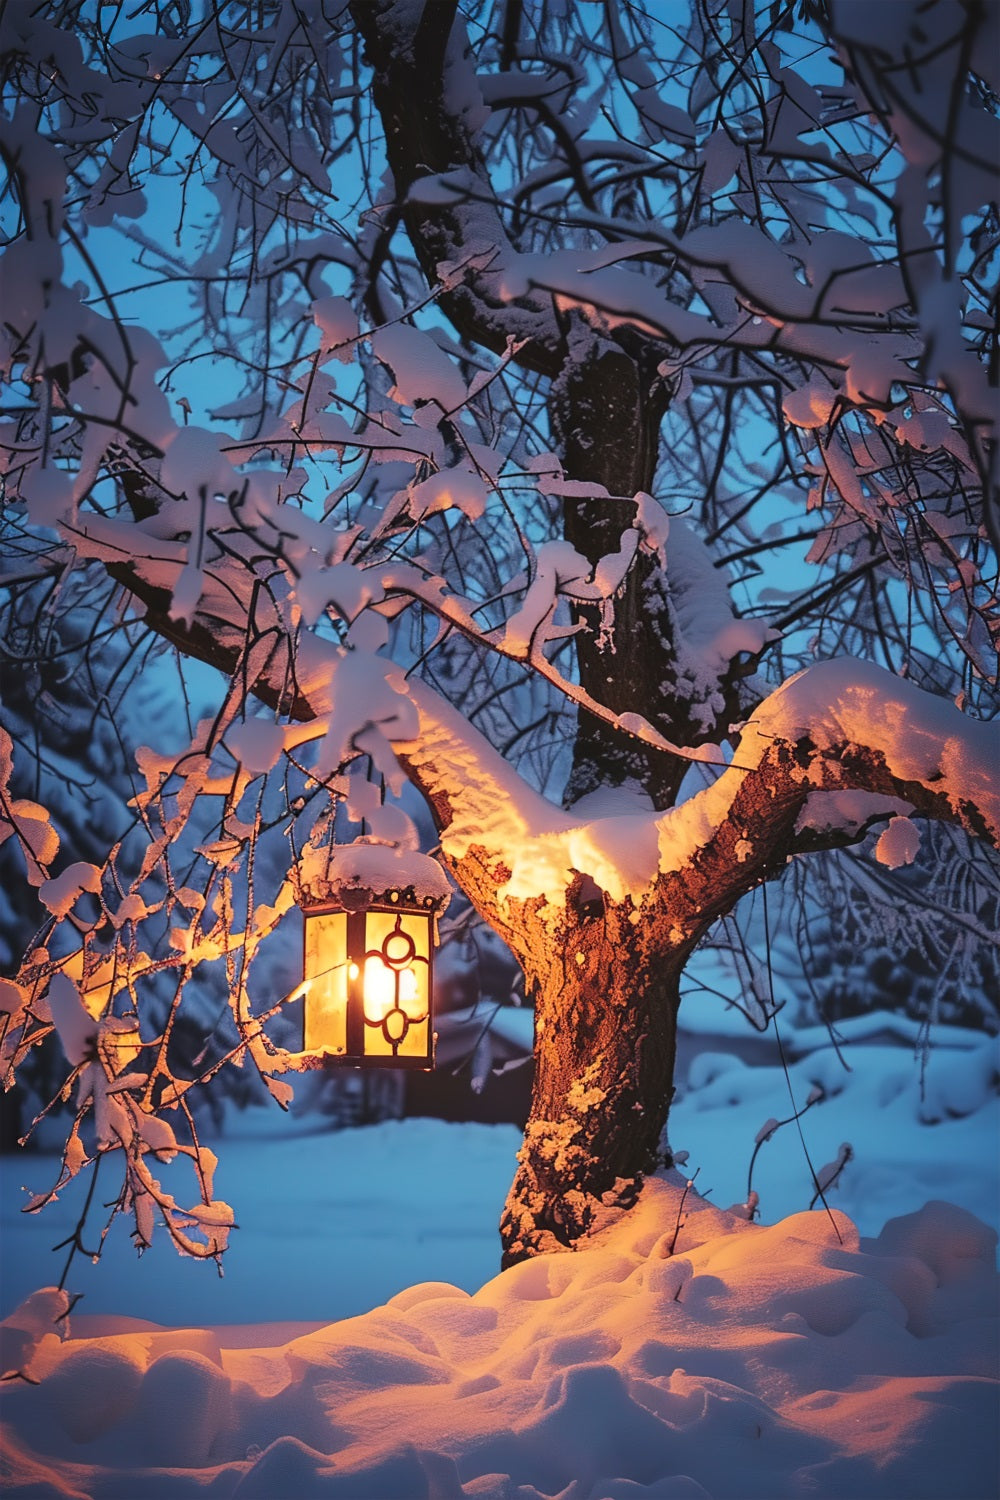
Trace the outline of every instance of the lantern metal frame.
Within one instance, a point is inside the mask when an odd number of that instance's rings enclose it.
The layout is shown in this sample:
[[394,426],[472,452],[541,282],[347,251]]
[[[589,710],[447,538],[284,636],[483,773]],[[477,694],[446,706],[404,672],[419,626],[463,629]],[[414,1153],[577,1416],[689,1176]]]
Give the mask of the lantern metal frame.
[[304,917],[301,1052],[290,1055],[289,1065],[297,1070],[334,1067],[432,1070],[437,1037],[434,1029],[433,966],[437,919],[451,899],[451,888],[442,866],[432,857],[363,836],[349,844],[335,844],[307,851],[296,871],[297,898]]
[[[345,1052],[307,1048],[309,992],[304,996],[302,1029],[303,1053],[321,1050],[321,1066],[328,1067],[411,1069],[426,1071],[433,1069],[437,1034],[434,1029],[433,982],[434,927],[441,900],[433,896],[417,897],[412,887],[389,889],[362,900],[369,893],[354,891],[338,896],[313,896],[304,891],[300,903],[305,920],[303,939],[303,970],[308,978],[310,920],[327,915],[343,915],[346,920],[344,951],[346,965]],[[365,988],[366,964],[374,958],[394,977],[393,1002],[379,1019],[371,1019],[366,1011]],[[401,975],[416,962],[426,966],[426,1011],[416,1017],[401,1004]],[[394,915],[396,922],[377,948],[370,945],[368,936],[369,916]],[[418,953],[412,936],[403,929],[402,917],[426,921],[426,954]],[[414,1027],[426,1025],[427,1046],[417,1055],[399,1052]],[[392,1051],[373,1053],[366,1048],[369,1032],[379,1032]],[[403,939],[403,951],[393,954],[389,949],[395,937]],[[390,1026],[389,1017],[398,1018]]]

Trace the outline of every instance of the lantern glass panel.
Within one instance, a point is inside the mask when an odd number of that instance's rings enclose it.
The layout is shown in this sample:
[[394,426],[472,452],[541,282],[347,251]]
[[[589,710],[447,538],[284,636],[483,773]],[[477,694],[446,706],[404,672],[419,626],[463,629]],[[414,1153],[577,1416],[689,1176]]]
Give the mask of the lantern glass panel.
[[347,939],[347,913],[339,910],[330,912],[307,912],[305,916],[305,976],[309,983],[305,999],[304,1047],[308,1051],[326,1051],[339,1054],[346,1053],[347,1045],[348,966]]
[[382,911],[369,909],[366,914],[365,956],[363,986],[365,1025],[365,1056],[370,1057],[426,1057],[430,1051],[429,978],[430,921],[424,914],[398,910]]

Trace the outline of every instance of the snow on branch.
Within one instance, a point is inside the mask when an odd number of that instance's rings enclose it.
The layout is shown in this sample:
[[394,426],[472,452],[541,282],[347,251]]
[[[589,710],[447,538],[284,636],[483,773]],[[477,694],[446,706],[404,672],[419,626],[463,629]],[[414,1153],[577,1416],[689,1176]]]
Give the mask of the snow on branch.
[[742,764],[763,759],[771,743],[805,744],[807,777],[821,774],[826,781],[873,791],[890,791],[890,785],[919,812],[959,822],[970,832],[1000,843],[1000,726],[965,717],[950,701],[934,696],[868,662],[840,658],[818,664],[794,676],[764,701],[743,733],[736,758]]
[[[502,281],[504,295],[521,298],[533,288],[551,293],[561,311],[579,307],[595,325],[608,331],[630,327],[654,340],[677,350],[704,350],[720,347],[759,351],[777,349],[832,372],[845,371],[849,387],[876,401],[886,402],[894,382],[908,382],[913,374],[906,361],[918,351],[912,332],[887,332],[875,314],[831,315],[823,311],[813,290],[799,284],[797,259],[736,222],[695,231],[681,241],[664,235],[663,250],[686,258],[701,290],[707,294],[709,282],[725,286],[726,313],[710,316],[690,310],[664,294],[654,281],[618,264],[608,264],[609,252],[519,256]],[[899,300],[899,293],[887,284],[885,296],[889,308]],[[662,368],[675,369],[673,359]]]
[[[446,851],[459,859],[475,841],[500,854],[513,839],[529,842],[566,816],[534,791],[473,725],[428,686],[405,675],[387,658],[356,646],[347,650],[309,630],[296,630],[293,613],[283,609],[273,589],[256,593],[258,617],[249,619],[250,579],[242,562],[231,557],[217,557],[204,569],[199,607],[188,621],[175,624],[175,634],[189,633],[187,648],[228,673],[246,656],[247,680],[253,691],[270,702],[283,702],[304,724],[289,724],[283,732],[285,748],[321,740],[319,768],[333,774],[362,751],[357,738],[365,733],[364,754],[372,750],[371,731],[400,756],[409,775],[433,806],[441,828],[447,833]],[[133,525],[91,515],[74,530],[80,553],[116,567],[129,555],[130,582],[141,599],[152,591],[168,594],[184,567],[184,545],[143,537],[144,556],[138,554]],[[416,596],[415,572],[397,563],[386,572],[391,586],[411,585]],[[294,661],[295,701],[289,705],[290,653]],[[247,643],[255,633],[263,645],[247,652]],[[470,617],[459,620],[473,631]]]
[[726,882],[747,889],[795,854],[856,840],[871,824],[910,813],[951,820],[1000,844],[1000,728],[964,717],[954,706],[867,662],[835,658],[799,673],[765,699],[742,734],[733,762],[712,785],[667,813],[639,812],[622,794],[617,812],[610,798],[601,816],[589,818],[557,808],[533,791],[458,713],[419,683],[408,688],[420,716],[419,738],[394,747],[438,811],[444,854],[459,864],[477,847],[493,868],[495,902],[541,898],[556,908],[578,875],[588,875],[612,902],[651,898],[655,887],[687,867],[726,865]]
[[[476,138],[489,115],[471,62],[466,58],[466,32],[452,5],[408,6],[385,0],[356,0],[350,7],[375,73],[374,95],[383,120],[388,158],[408,231],[429,280],[443,279],[446,290],[441,301],[453,323],[479,343],[501,351],[511,336],[524,341],[522,362],[535,368],[552,369],[553,352],[561,342],[550,297],[529,292],[512,309],[498,293],[502,272],[514,251],[496,204],[492,185]],[[453,274],[456,267],[467,267],[468,274]]]
[[867,662],[835,658],[799,673],[765,699],[742,734],[732,763],[712,785],[666,813],[637,811],[624,794],[606,798],[600,816],[588,818],[556,808],[527,788],[491,747],[475,744],[456,711],[436,706],[424,689],[414,689],[421,714],[421,741],[397,748],[443,815],[442,849],[457,863],[478,847],[492,864],[496,902],[543,900],[556,913],[578,875],[588,876],[612,903],[657,901],[684,870],[688,889],[678,921],[693,934],[749,887],[781,868],[793,855],[854,841],[872,824],[911,813],[954,821],[994,843],[1000,843],[1000,728],[966,718],[954,706]]
[[690,880],[686,898],[692,930],[728,908],[738,895],[777,872],[793,856],[858,840],[874,821],[904,820],[908,812],[959,823],[969,832],[1000,844],[1000,726],[970,719],[949,703],[868,662],[841,657],[816,664],[790,679],[766,698],[744,728],[730,768],[713,785],[658,820],[661,886],[671,873],[690,865],[700,876],[704,910],[696,910],[699,882]]

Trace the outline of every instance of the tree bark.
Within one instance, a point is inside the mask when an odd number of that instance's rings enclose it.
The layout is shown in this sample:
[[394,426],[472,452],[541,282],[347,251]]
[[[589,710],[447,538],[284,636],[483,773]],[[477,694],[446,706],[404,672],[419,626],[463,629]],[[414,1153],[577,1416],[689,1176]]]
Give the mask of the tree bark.
[[[394,178],[395,202],[429,286],[439,282],[439,266],[476,250],[489,264],[440,292],[439,304],[462,337],[497,353],[505,351],[510,336],[519,340],[518,362],[526,368],[553,376],[564,356],[550,294],[533,292],[512,302],[499,288],[499,275],[514,250],[496,203],[480,146],[461,109],[449,106],[445,99],[451,89],[452,105],[476,89],[474,73],[464,57],[465,37],[455,0],[434,0],[418,9],[404,0],[352,0],[350,8],[372,70],[372,94],[384,127],[386,155]],[[417,188],[423,179],[458,172],[464,183],[451,202],[424,202]]]
[[[569,500],[564,505],[564,535],[591,564],[619,549],[622,531],[635,521],[628,500],[639,491],[652,491],[658,457],[660,426],[670,394],[657,372],[669,346],[629,326],[603,333],[579,310],[558,312],[550,294],[535,288],[511,301],[502,286],[502,273],[518,256],[498,207],[475,125],[457,102],[476,97],[476,78],[464,54],[464,31],[452,0],[416,6],[385,0],[354,0],[351,9],[373,71],[373,96],[384,126],[387,156],[393,174],[396,205],[430,287],[440,282],[440,264],[470,260],[464,277],[441,288],[438,304],[464,339],[498,352],[517,339],[516,362],[551,379],[549,410],[552,438],[568,479],[605,487],[612,499]],[[574,613],[584,627],[575,638],[579,680],[589,696],[615,713],[642,713],[671,742],[693,747],[717,739],[738,713],[739,682],[749,668],[735,661],[721,686],[719,711],[710,725],[695,713],[677,676],[673,610],[665,578],[652,556],[638,557],[614,602],[613,622],[597,607],[580,605]],[[672,805],[687,767],[684,761],[628,739],[585,710],[580,711],[566,796],[567,804],[603,786],[635,783],[661,808]],[[422,180],[440,176],[452,182],[453,197],[421,193]]]
[[571,1248],[590,1232],[601,1209],[632,1206],[647,1174],[655,1168],[671,1096],[682,954],[664,954],[653,924],[634,921],[635,909],[627,902],[565,924],[559,936],[524,959],[526,981],[536,1009],[535,1072],[532,1103],[519,1162],[500,1223],[504,1267],[543,1252]]
[[[604,487],[612,496],[625,497],[652,490],[658,454],[659,427],[667,404],[665,387],[656,380],[654,363],[631,357],[622,347],[587,328],[575,314],[570,319],[578,325],[569,341],[569,353],[547,403],[554,441],[567,478]],[[668,737],[677,740],[677,717],[663,691],[671,634],[665,596],[656,586],[656,563],[646,555],[638,557],[614,602],[611,628],[596,606],[576,605],[573,615],[585,627],[574,637],[580,683],[589,695],[615,713],[641,711]],[[630,741],[582,708],[579,713],[566,799],[569,804],[600,787],[633,782],[643,787],[657,807],[672,804],[687,764]],[[622,498],[567,499],[563,507],[563,535],[592,565],[621,546],[621,533],[634,519]]]

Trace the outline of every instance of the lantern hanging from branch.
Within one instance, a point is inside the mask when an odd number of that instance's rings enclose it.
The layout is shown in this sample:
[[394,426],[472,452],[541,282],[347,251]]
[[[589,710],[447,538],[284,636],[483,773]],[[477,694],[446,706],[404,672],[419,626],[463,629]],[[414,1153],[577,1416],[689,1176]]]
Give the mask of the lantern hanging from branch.
[[392,1068],[432,1068],[434,1057],[432,966],[436,919],[451,897],[442,867],[427,856],[361,840],[331,849],[321,876],[300,872],[300,903],[304,913],[303,1051],[324,1064]]

